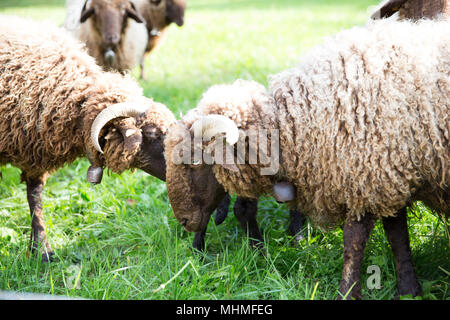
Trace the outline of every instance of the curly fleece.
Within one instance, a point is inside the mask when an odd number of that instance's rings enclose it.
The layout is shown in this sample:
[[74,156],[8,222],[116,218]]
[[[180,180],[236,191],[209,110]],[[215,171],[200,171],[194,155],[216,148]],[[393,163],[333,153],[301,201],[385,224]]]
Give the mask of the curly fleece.
[[[119,173],[130,167],[134,154],[125,154],[116,150],[123,150],[123,140],[110,140],[106,142],[104,156],[96,151],[90,139],[91,124],[100,111],[113,104],[142,98],[142,90],[132,78],[115,73],[104,72],[86,52],[81,43],[73,39],[69,34],[50,23],[45,23],[9,16],[0,16],[0,112],[3,120],[0,126],[0,164],[10,163],[18,167],[30,178],[36,178],[51,172],[81,156],[87,155],[94,164],[100,166],[107,164],[111,170]],[[150,110],[146,115],[147,119],[139,119],[140,124],[151,122],[164,133],[175,118],[166,108],[158,107],[148,98]],[[102,135],[107,134],[104,129]]]
[[[183,122],[188,127],[203,114],[224,114],[234,120],[240,129],[247,129],[251,126],[280,129],[281,169],[277,176],[269,177],[259,176],[256,166],[239,165],[239,173],[232,172],[218,165],[213,166],[215,176],[228,192],[249,197],[256,197],[271,193],[274,182],[281,180],[293,182],[297,189],[296,206],[322,228],[332,228],[345,219],[357,219],[369,212],[379,217],[394,216],[398,210],[420,199],[437,211],[448,215],[450,199],[448,188],[450,183],[449,140],[450,68],[450,23],[446,21],[423,21],[419,23],[377,21],[365,27],[355,27],[328,39],[305,56],[297,67],[271,77],[270,94],[253,82],[238,81],[231,85],[213,86],[204,96],[197,109],[189,114]],[[183,172],[182,167],[168,163],[167,176]],[[174,147],[171,129],[166,140],[166,154]]]

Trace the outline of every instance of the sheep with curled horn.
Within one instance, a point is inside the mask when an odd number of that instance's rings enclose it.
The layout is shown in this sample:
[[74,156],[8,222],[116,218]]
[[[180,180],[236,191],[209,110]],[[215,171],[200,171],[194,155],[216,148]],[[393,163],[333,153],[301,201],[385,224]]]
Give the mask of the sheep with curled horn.
[[0,113],[4,120],[0,126],[0,164],[10,163],[22,170],[22,182],[27,184],[27,194],[32,220],[30,248],[34,254],[43,251],[42,260],[49,261],[53,252],[47,240],[42,209],[42,190],[48,175],[79,157],[86,156],[91,163],[88,173],[88,181],[95,183],[100,182],[104,166],[114,172],[120,173],[127,169],[138,168],[160,179],[165,180],[165,161],[163,151],[163,138],[168,129],[175,121],[173,114],[163,105],[143,96],[142,90],[131,77],[103,71],[86,52],[83,46],[65,31],[49,23],[41,23],[17,17],[0,16]]
[[140,78],[144,80],[144,61],[146,56],[160,45],[165,38],[167,34],[168,27],[173,23],[180,27],[184,25],[184,18],[186,6],[186,0],[131,0],[135,5],[138,11],[142,16],[146,23],[148,37],[148,41],[146,46],[145,53],[141,58],[140,65]]
[[[331,37],[304,57],[298,66],[272,77],[269,92],[260,84],[241,80],[229,85],[215,85],[206,92],[196,108],[171,127],[165,139],[166,169],[166,184],[171,205],[176,217],[186,230],[198,232],[207,224],[211,212],[226,192],[250,198],[273,194],[279,182],[290,182],[295,189],[295,198],[288,203],[306,215],[320,228],[331,229],[343,224],[344,258],[339,297],[361,298],[361,265],[366,244],[376,220],[381,219],[395,257],[398,295],[421,295],[421,289],[414,271],[409,243],[406,209],[419,200],[444,218],[450,216],[450,151],[449,147],[450,65],[450,22],[425,20],[416,23],[379,20],[365,27],[356,27]],[[261,162],[239,162],[234,151],[231,163],[211,159],[211,150],[235,150],[235,146],[250,144],[237,133],[251,129],[272,130],[279,135],[279,167],[272,175],[262,174],[268,165]],[[189,153],[207,155],[208,163],[187,161]],[[196,142],[194,133],[199,131],[216,139]]]
[[66,7],[67,12],[64,27],[68,30],[78,39],[86,45],[89,54],[94,57],[98,64],[108,71],[115,70],[122,73],[128,72],[138,65],[143,58],[148,40],[148,36],[145,21],[140,14],[131,0],[67,0]]

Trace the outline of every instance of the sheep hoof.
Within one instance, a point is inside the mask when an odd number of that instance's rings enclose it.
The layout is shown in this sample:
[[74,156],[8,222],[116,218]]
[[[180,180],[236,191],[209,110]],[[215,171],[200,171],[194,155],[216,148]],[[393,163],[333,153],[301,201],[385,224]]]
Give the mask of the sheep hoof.
[[299,233],[294,236],[290,237],[290,238],[289,242],[292,247],[296,247],[300,246],[301,242],[306,238],[302,235],[304,234]]
[[101,182],[103,173],[103,169],[101,167],[91,166],[90,166],[87,173],[87,181],[93,184],[98,184]]
[[250,244],[251,248],[257,252],[261,257],[267,257],[268,252],[267,251],[263,240],[250,238]]
[[204,234],[201,232],[195,234],[193,242],[192,247],[196,252],[203,252],[205,248]]
[[273,187],[273,194],[276,200],[276,201],[281,203],[291,201],[295,199],[295,187],[289,182],[277,182]]
[[43,254],[42,252],[41,261],[44,263],[49,263],[54,261],[54,252],[44,252]]

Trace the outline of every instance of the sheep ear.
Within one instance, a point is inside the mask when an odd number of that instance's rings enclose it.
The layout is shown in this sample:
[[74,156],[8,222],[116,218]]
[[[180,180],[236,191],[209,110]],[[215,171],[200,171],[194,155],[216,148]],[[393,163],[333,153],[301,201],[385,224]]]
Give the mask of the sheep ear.
[[132,121],[132,118],[128,118],[120,121],[120,126],[117,128],[121,134],[123,138],[124,142],[125,152],[132,154],[141,146],[143,138],[142,135],[141,130],[136,127]]
[[129,2],[130,8],[129,6],[126,10],[127,17],[128,17],[134,20],[139,23],[144,23],[144,19],[142,17],[138,12],[136,9],[135,5],[131,2]]
[[95,9],[92,7],[88,9],[86,9],[87,4],[89,0],[86,0],[82,9],[80,19],[80,23],[83,23],[90,17],[95,13]]

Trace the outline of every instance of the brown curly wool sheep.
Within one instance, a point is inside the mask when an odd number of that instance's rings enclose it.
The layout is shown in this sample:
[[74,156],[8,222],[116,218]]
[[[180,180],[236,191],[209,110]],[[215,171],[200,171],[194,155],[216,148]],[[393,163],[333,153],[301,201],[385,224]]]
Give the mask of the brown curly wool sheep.
[[162,137],[176,118],[165,106],[142,96],[142,90],[133,79],[114,73],[103,72],[93,59],[86,53],[81,44],[64,31],[48,23],[41,23],[10,16],[0,16],[0,113],[3,120],[0,126],[0,164],[10,163],[22,170],[22,179],[27,185],[27,191],[32,219],[32,232],[30,244],[34,252],[41,243],[50,254],[51,248],[47,241],[42,213],[41,198],[42,188],[49,174],[80,156],[87,156],[94,168],[101,169],[94,172],[93,182],[100,182],[99,171],[105,166],[118,173],[130,168],[139,168],[161,179],[165,179],[165,166]]
[[[378,21],[366,27],[358,27],[341,33],[325,42],[303,58],[300,66],[273,76],[268,94],[264,87],[253,82],[238,81],[231,85],[214,86],[205,93],[198,106],[170,129],[165,141],[167,168],[166,179],[169,198],[176,217],[190,231],[199,231],[207,222],[208,215],[226,191],[250,198],[272,194],[273,187],[280,181],[290,182],[296,188],[296,197],[291,203],[320,227],[331,228],[344,222],[344,264],[340,292],[345,295],[355,285],[348,296],[361,297],[360,268],[365,245],[376,218],[382,218],[389,241],[398,238],[399,230],[404,233],[406,222],[405,209],[419,199],[436,211],[449,215],[450,154],[449,150],[450,58],[450,23],[446,21],[425,21],[418,23]],[[215,144],[217,139],[205,146],[205,142],[191,141],[194,134],[200,128],[206,141],[218,133],[226,133],[227,148],[240,143],[239,131],[254,129],[279,130],[279,168],[274,175],[262,175],[263,163],[246,163],[214,164],[197,162],[183,163],[179,159]],[[412,276],[399,277],[398,290],[415,295],[421,291],[418,283],[399,283]],[[395,255],[410,256],[409,245],[391,243]],[[388,220],[402,217],[391,226]]]

